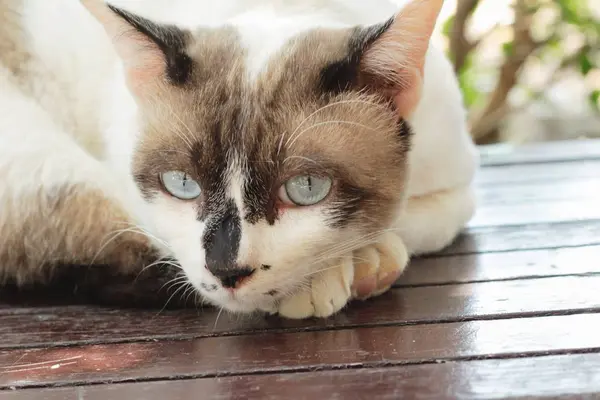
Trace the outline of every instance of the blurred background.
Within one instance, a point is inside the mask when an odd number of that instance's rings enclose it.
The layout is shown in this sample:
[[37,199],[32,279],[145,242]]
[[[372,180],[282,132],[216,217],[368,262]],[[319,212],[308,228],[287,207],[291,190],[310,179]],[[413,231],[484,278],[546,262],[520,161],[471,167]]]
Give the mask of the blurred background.
[[503,142],[519,144],[581,138],[600,138],[600,0],[446,0],[437,28],[435,42],[446,50],[454,65],[468,109],[472,134],[477,143],[484,144]]

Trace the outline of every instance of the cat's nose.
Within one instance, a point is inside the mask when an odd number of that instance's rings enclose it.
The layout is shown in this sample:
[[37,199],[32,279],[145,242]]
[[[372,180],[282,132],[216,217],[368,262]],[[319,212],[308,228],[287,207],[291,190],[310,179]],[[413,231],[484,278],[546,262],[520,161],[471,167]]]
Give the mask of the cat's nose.
[[248,278],[254,273],[254,269],[246,266],[228,266],[224,267],[220,266],[216,266],[214,265],[207,265],[207,269],[218,279],[219,279],[223,287],[228,289],[232,289],[240,287],[243,283]]

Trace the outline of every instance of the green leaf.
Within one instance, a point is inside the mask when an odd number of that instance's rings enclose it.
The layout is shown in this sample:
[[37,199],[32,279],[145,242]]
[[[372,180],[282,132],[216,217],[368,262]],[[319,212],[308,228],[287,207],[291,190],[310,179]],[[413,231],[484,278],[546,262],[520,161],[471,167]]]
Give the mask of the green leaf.
[[594,66],[586,53],[580,55],[579,60],[579,65],[581,73],[585,76],[594,68]]
[[504,56],[507,58],[511,57],[513,53],[514,49],[514,44],[511,40],[511,42],[507,42],[502,45],[502,48]]
[[442,27],[442,33],[447,37],[449,37],[451,35],[454,23],[455,16],[451,16],[445,21]]
[[468,56],[463,67],[458,75],[459,86],[463,95],[463,100],[466,107],[470,108],[481,102],[484,94],[477,89],[473,83],[476,81],[476,67],[474,67],[472,57]]
[[596,107],[600,107],[600,90],[595,90],[590,93],[589,97],[590,103],[591,101],[592,106]]

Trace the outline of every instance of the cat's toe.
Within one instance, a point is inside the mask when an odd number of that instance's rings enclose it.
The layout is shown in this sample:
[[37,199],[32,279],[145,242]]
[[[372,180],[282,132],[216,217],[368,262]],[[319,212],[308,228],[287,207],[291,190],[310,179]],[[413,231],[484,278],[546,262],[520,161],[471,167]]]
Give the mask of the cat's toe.
[[285,318],[296,319],[303,319],[313,317],[326,318],[341,310],[347,304],[351,297],[351,285],[353,280],[354,268],[351,256],[342,259],[339,265],[325,269],[323,272],[315,275],[311,281],[310,288],[303,290],[288,298],[281,301],[279,308],[279,314]]
[[314,316],[315,311],[314,306],[312,303],[312,299],[310,290],[303,290],[289,297],[283,299],[280,304],[278,312],[281,317],[292,319],[305,319]]
[[314,279],[312,283],[312,301],[314,305],[316,317],[325,318],[330,316],[338,312],[347,304],[351,297],[351,286],[354,274],[354,266],[351,257],[344,257],[341,261],[338,267],[329,269],[323,272],[319,279]]
[[356,261],[354,267],[354,281],[352,285],[352,297],[359,299],[364,300],[381,294],[388,290],[403,272],[409,260],[409,256],[405,246],[399,235],[392,233],[386,233],[381,238],[379,242],[356,251],[354,257]]

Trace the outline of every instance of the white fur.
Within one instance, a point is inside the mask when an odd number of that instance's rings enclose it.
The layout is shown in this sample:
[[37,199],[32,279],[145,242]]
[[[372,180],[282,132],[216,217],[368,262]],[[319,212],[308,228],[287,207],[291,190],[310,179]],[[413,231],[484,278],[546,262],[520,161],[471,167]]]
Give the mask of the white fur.
[[[138,133],[135,104],[126,89],[114,50],[100,25],[74,0],[25,0],[24,23],[31,34],[29,45],[36,57],[28,66],[34,78],[25,84],[16,82],[0,68],[0,178],[0,205],[24,193],[42,189],[50,190],[65,183],[82,182],[99,187],[131,211],[132,219],[166,242],[181,263],[189,279],[211,301],[232,311],[274,310],[274,298],[264,293],[276,288],[282,296],[290,293],[308,276],[318,272],[310,258],[317,249],[323,252],[336,244],[331,242],[332,233],[325,223],[317,207],[287,211],[276,225],[243,223],[238,263],[243,264],[263,264],[278,265],[266,274],[261,274],[234,293],[222,289],[209,293],[201,289],[201,284],[217,284],[216,279],[204,268],[205,256],[200,242],[205,227],[196,218],[194,206],[160,195],[150,205],[144,202],[133,184],[129,164]],[[474,207],[471,184],[477,165],[477,153],[468,135],[460,92],[449,63],[440,50],[430,47],[426,61],[423,97],[409,120],[416,133],[410,157],[409,203],[396,226],[410,253],[434,251],[448,244],[472,215]],[[316,26],[334,27],[371,24],[385,21],[398,10],[386,0],[231,0],[225,1],[165,0],[114,0],[116,4],[160,21],[175,22],[185,26],[233,24],[241,33],[248,55],[249,79],[253,79],[277,50],[291,37],[302,30]],[[320,308],[315,314],[325,316],[342,307],[350,295],[347,281],[334,297],[320,296],[334,308]],[[229,190],[240,208],[243,178],[232,171]],[[314,285],[316,292],[325,292],[332,273],[326,271]],[[296,243],[311,237],[311,250]],[[352,279],[345,266],[343,280]],[[331,251],[329,256],[348,257]],[[272,249],[289,249],[275,253]]]

